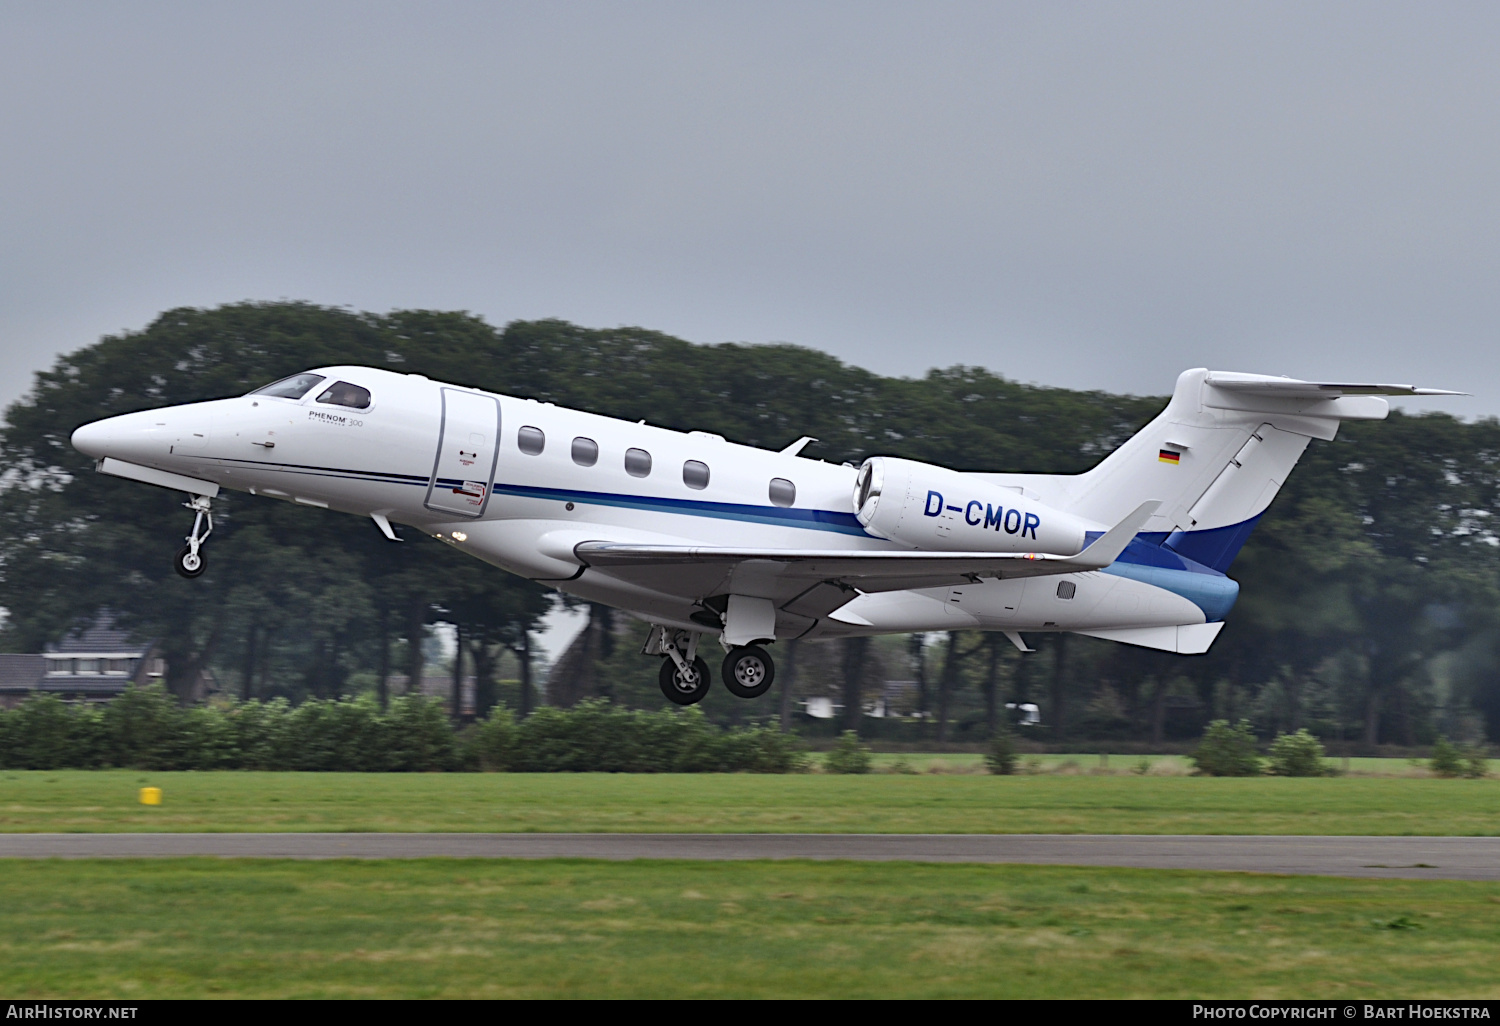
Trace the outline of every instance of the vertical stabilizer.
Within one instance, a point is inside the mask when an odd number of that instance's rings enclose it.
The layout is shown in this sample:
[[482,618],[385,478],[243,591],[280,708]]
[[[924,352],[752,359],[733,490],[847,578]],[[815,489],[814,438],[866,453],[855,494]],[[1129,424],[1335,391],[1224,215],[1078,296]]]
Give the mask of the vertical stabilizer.
[[1405,389],[1409,386],[1339,386],[1195,369],[1180,374],[1171,400],[1162,413],[1092,470],[1071,480],[1064,495],[1069,511],[1106,523],[1115,522],[1138,503],[1154,497],[1163,504],[1144,530],[1142,541],[1160,545],[1193,562],[1221,572],[1227,569],[1312,438],[1332,439],[1343,419],[1384,419],[1389,405],[1368,390]]
[[[1462,395],[1406,385],[1304,381],[1270,376],[1194,369],[1180,374],[1170,402],[1158,416],[1091,470],[1075,477],[1008,474],[982,475],[994,483],[1036,496],[1071,513],[1104,524],[1116,524],[1143,502],[1160,499],[1161,505],[1123,558],[1166,567],[1185,565],[1225,572],[1312,439],[1332,440],[1343,420],[1383,420],[1389,412],[1384,395]],[[1142,545],[1166,550],[1151,554]]]

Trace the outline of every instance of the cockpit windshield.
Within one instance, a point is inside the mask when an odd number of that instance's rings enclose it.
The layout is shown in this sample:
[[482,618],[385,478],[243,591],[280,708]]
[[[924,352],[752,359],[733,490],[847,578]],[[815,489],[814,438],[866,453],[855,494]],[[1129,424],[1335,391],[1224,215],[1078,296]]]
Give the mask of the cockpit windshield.
[[337,381],[315,399],[319,403],[337,405],[360,409],[369,408],[371,401],[371,393],[363,387],[343,381]]
[[325,376],[308,372],[304,372],[275,382],[253,391],[250,395],[261,395],[292,399],[301,399],[316,385],[325,380]]

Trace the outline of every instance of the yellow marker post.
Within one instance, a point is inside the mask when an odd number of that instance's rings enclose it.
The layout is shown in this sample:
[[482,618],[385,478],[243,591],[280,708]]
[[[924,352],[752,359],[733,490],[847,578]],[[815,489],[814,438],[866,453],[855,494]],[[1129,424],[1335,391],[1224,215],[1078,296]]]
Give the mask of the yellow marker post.
[[160,805],[162,801],[162,792],[160,788],[156,787],[142,787],[139,791],[139,802],[143,805]]

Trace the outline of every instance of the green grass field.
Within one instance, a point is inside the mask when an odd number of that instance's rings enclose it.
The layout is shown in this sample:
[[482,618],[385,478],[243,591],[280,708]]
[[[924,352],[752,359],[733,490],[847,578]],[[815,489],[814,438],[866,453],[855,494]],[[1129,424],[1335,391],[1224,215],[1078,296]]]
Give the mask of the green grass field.
[[[0,772],[0,831],[559,831],[1316,834],[1500,835],[1500,779],[1456,780],[1374,777],[1224,779],[1179,776],[1056,774],[1004,777],[960,773],[848,776],[513,774],[146,773],[135,771]],[[152,808],[137,804],[137,788],[148,784],[163,788],[165,804]]]
[[1452,998],[1500,996],[1494,956],[1500,937],[1500,885],[1056,867],[779,862],[726,863],[451,860],[316,862],[185,860],[0,861],[0,953],[7,998],[346,997],[640,997],[691,996]]

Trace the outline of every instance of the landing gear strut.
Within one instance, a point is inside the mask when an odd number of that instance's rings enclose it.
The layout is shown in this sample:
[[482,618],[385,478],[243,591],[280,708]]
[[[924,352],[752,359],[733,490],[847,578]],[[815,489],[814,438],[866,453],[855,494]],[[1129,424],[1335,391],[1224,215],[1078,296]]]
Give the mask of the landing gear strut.
[[661,650],[664,656],[659,676],[659,685],[665,697],[675,704],[685,706],[696,704],[706,696],[711,683],[707,663],[696,654],[700,635],[694,632],[678,631],[668,637],[662,638]]
[[178,574],[186,578],[196,578],[204,572],[205,564],[201,547],[214,528],[211,510],[211,500],[208,496],[194,495],[184,506],[196,513],[192,530],[185,540],[187,544],[179,551],[174,561],[174,567]]
[[758,646],[743,646],[731,649],[723,661],[722,670],[724,686],[731,694],[741,698],[757,698],[766,693],[773,684],[775,672],[774,663],[768,652]]

